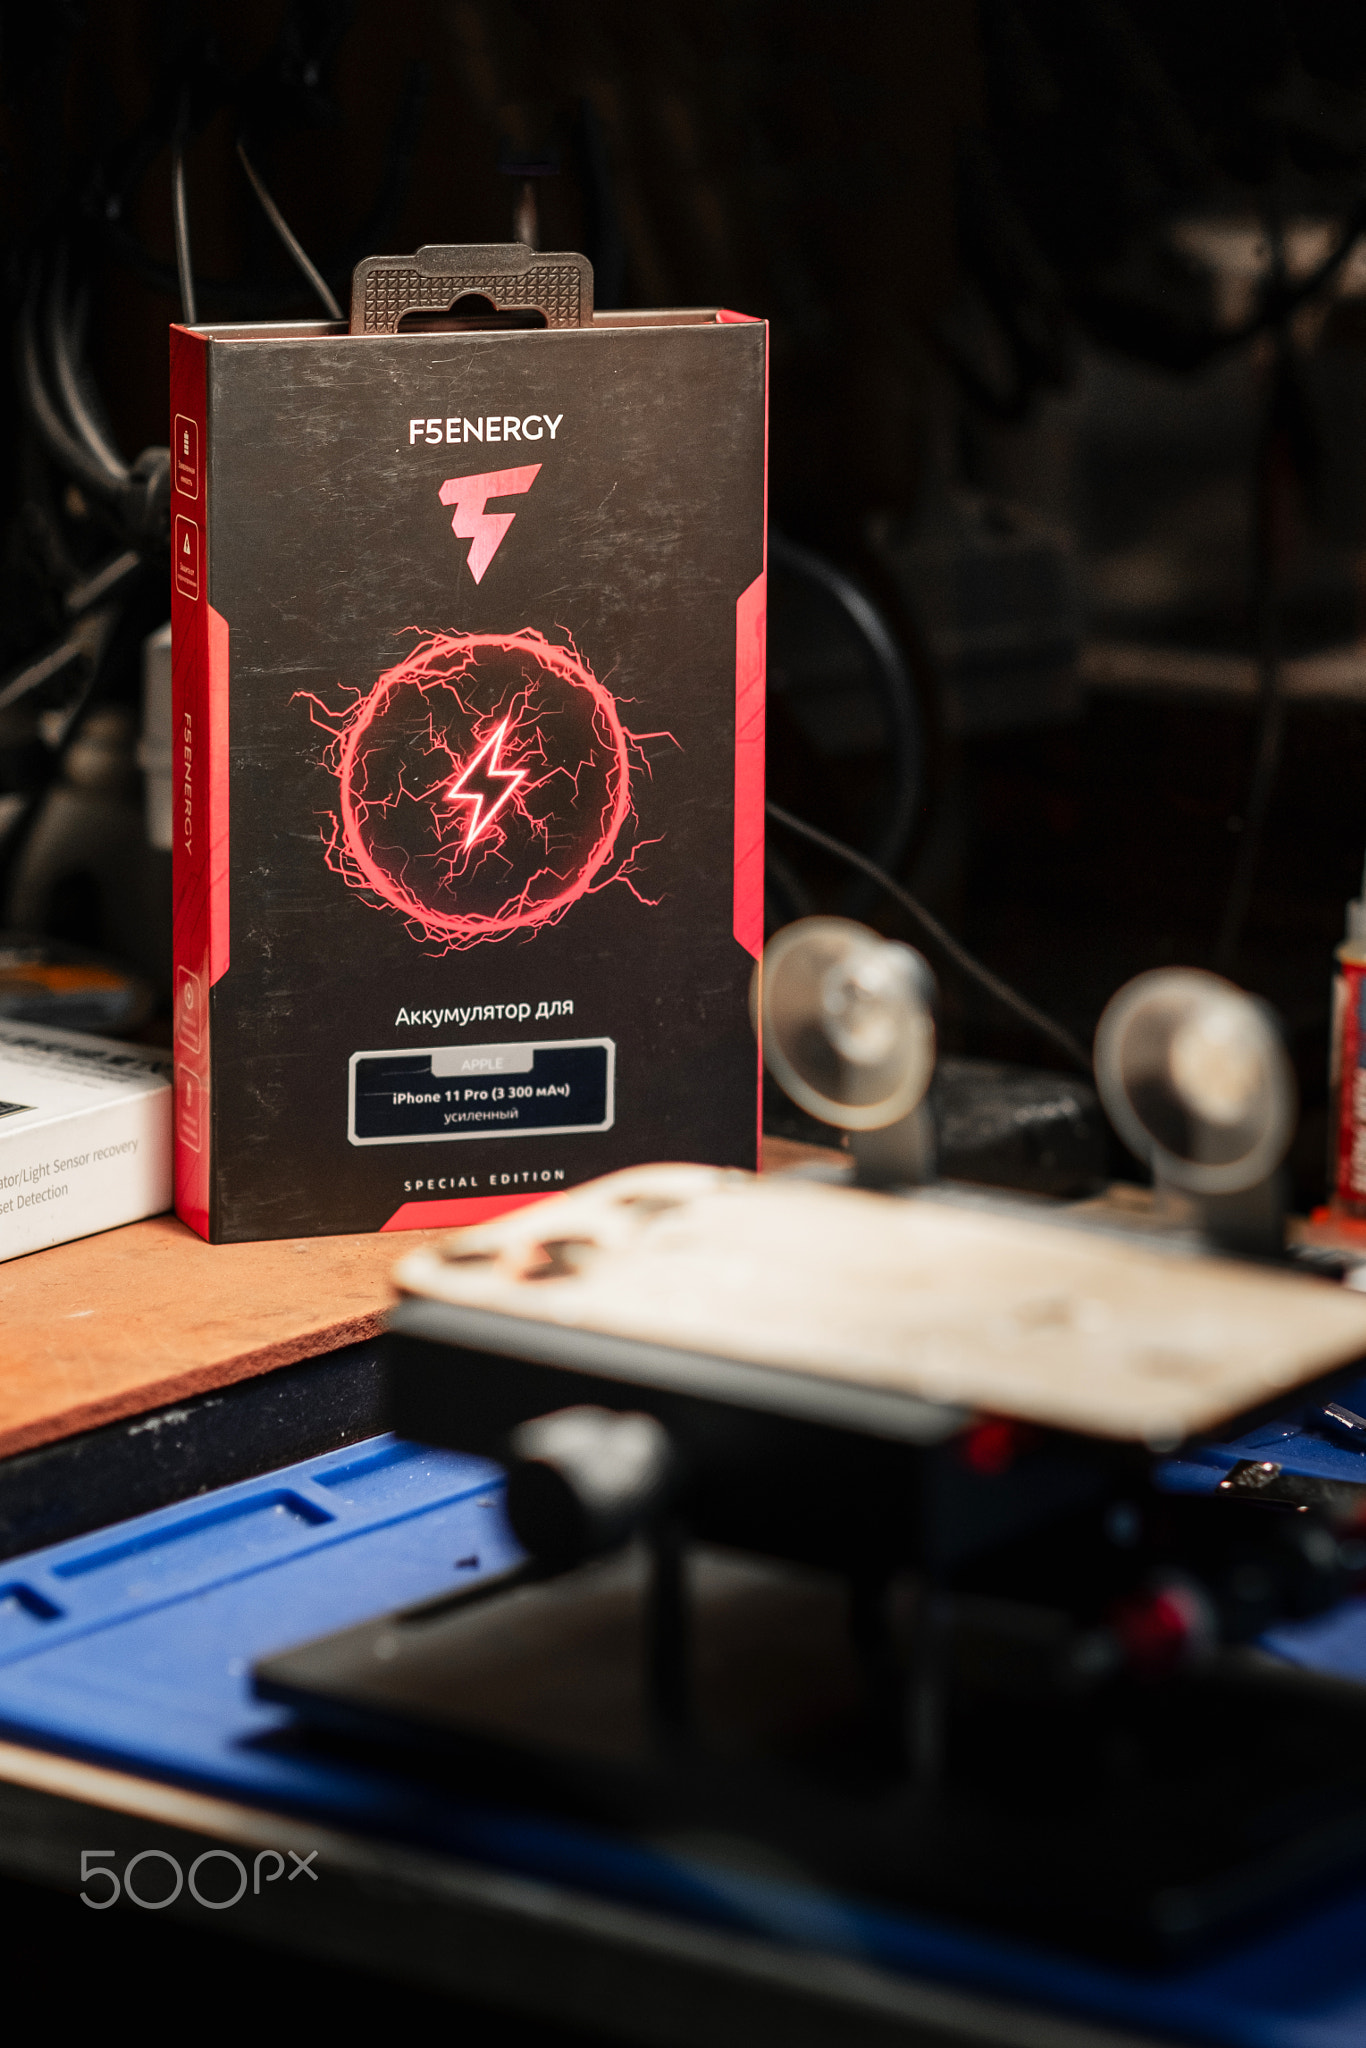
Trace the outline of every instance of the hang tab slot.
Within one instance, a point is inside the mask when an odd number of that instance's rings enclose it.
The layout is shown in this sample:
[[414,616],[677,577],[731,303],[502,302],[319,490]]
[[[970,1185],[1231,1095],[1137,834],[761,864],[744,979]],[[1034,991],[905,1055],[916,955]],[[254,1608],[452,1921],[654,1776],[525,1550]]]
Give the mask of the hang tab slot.
[[419,333],[542,330],[549,325],[544,312],[538,307],[500,309],[483,293],[465,293],[444,314],[420,311],[406,313],[399,319],[397,331],[401,334]]

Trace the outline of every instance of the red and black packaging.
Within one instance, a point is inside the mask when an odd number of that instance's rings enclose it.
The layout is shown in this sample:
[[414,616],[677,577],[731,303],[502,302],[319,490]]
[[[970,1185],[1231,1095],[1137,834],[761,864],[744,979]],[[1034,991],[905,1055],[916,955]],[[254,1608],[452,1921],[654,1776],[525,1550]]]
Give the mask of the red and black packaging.
[[718,311],[592,314],[588,265],[515,248],[425,250],[360,266],[350,331],[332,323],[171,330],[174,708],[179,775],[175,826],[176,1198],[179,1215],[211,1242],[465,1223],[631,1163],[670,1158],[754,1166],[759,1079],[745,996],[762,935],[767,333],[764,323]]

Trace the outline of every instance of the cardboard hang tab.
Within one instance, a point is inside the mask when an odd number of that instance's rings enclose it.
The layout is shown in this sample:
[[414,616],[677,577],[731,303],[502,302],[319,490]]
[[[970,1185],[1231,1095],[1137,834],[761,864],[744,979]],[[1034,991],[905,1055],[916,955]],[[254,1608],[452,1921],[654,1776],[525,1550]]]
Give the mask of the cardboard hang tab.
[[361,260],[353,274],[350,331],[353,335],[396,335],[406,314],[447,315],[465,297],[487,301],[495,314],[540,314],[548,328],[574,328],[592,325],[594,272],[587,258],[575,252],[539,252],[522,243],[483,245],[427,245],[412,255],[374,256]]

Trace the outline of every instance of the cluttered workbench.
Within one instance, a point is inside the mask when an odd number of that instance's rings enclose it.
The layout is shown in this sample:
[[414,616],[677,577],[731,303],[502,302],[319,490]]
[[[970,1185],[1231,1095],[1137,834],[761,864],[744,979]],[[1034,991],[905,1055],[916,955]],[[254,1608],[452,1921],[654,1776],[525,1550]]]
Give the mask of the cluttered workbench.
[[1147,6],[863,10],[832,39],[828,9],[508,10],[327,8],[65,11],[6,45],[0,116],[11,256],[0,541],[0,1919],[73,2032],[148,2001],[236,2028],[440,2031],[540,2048],[1358,2048],[1366,2039],[1366,877],[1362,873],[1366,62],[1341,0],[1251,23]]
[[[0,1459],[233,1386],[298,1362],[318,1359],[379,1336],[393,1296],[389,1275],[403,1252],[443,1234],[437,1230],[280,1240],[210,1247],[173,1215],[162,1215],[0,1265],[0,1310],[7,1337],[0,1383]],[[827,1148],[771,1137],[765,1141],[765,1170],[780,1171],[811,1160],[838,1164],[839,1154]]]
[[[290,1712],[253,1693],[251,1671],[300,1638],[353,1635],[382,1610],[437,1614],[452,1584],[497,1582],[518,1560],[497,1464],[389,1435],[374,1339],[389,1302],[396,1253],[411,1276],[446,1245],[481,1250],[480,1233],[207,1248],[163,1218],[6,1268],[12,1326],[33,1331],[9,1397],[17,1448],[0,1467],[0,1499],[32,1458],[69,1459],[71,1530],[40,1543],[10,1540],[0,1619],[0,1871],[74,1888],[97,1910],[118,1897],[246,1938],[605,2034],[658,2042],[750,2042],[759,2031],[799,2041],[1048,2042],[1114,2048],[1171,2035],[1240,2044],[1345,2044],[1359,2038],[1366,1988],[1355,1967],[1366,1897],[1348,1888],[1203,1954],[1135,1964],[832,1889],[788,1855],[754,1859],[706,1827],[604,1828],[551,1804],[533,1818],[488,1785],[481,1796],[398,1769],[335,1737],[300,1744]],[[1301,1423],[1295,1404],[1232,1441],[1207,1443],[1173,1462],[1168,1483],[1189,1496],[1259,1468],[1352,1487],[1366,1482],[1366,1454]],[[1310,1671],[1366,1670],[1366,1620],[1340,1609],[1270,1637],[1281,1656]],[[848,1178],[843,1154],[770,1141],[768,1164],[798,1192]],[[1120,1189],[1112,1202],[1076,1205],[1127,1232],[1153,1206]],[[501,1243],[544,1242],[529,1212],[483,1227]],[[50,1312],[59,1299],[101,1334],[88,1353]],[[179,1307],[180,1335],[148,1347],[147,1324]],[[41,1343],[61,1402],[39,1405]],[[101,1472],[123,1489],[123,1513],[101,1509]],[[972,1191],[946,1189],[950,1235]],[[153,1497],[132,1516],[138,1468]],[[180,1453],[168,1469],[160,1446],[179,1435]]]
[[[161,1215],[0,1264],[0,1317],[6,1334],[0,1378],[0,1556],[173,1501],[208,1485],[244,1478],[285,1458],[333,1449],[383,1427],[385,1405],[376,1343],[394,1297],[390,1274],[404,1250],[444,1234],[434,1230],[209,1246],[174,1215]],[[769,1137],[764,1160],[771,1171],[838,1155],[820,1147]]]
[[[530,1203],[488,1202],[459,1229],[213,1245],[164,1215],[8,1262],[0,1277],[10,1332],[0,1482],[0,1872],[74,1890],[87,1910],[157,1911],[485,2003],[648,2042],[793,2038],[1121,2042],[1171,2035],[1266,2048],[1343,2047],[1359,2030],[1366,1980],[1324,1968],[1362,1921],[1366,1627],[1358,1522],[1366,1492],[1366,1299],[1355,1227],[1288,1220],[1275,1171],[1292,1126],[1284,1050],[1264,1013],[1214,976],[1153,974],[1118,992],[1097,1033],[1096,1083],[1157,1184],[1066,1199],[1037,1190],[1093,1156],[1101,1103],[1088,1087],[985,1070],[936,1072],[931,983],[919,957],[846,921],[809,919],[771,941],[756,994],[768,1068],[794,1105],[846,1134],[843,1149],[768,1141],[764,1172],[642,1165]],[[994,1103],[995,1186],[953,1179],[953,1162],[980,1172]]]
[[[527,240],[365,256],[327,319],[172,328],[172,444],[146,470],[171,547],[172,627],[146,644],[170,672],[174,949],[164,995],[173,1055],[58,1009],[130,993],[104,961],[18,939],[0,1032],[0,1873],[74,1892],[85,1912],[155,1913],[651,2048],[753,2041],[1131,2045],[1174,2036],[1225,2048],[1349,2048],[1366,2004],[1366,894],[1351,906],[1335,1016],[1333,1212],[1313,1225],[1288,1214],[1300,1096],[1281,1023],[1233,980],[1201,968],[1148,968],[1109,994],[1089,1046],[977,959],[882,865],[765,797],[768,325],[717,306],[638,313],[595,307],[592,264]],[[885,891],[952,966],[1050,1051],[1047,1069],[940,1055],[941,991],[926,955],[841,914],[774,919],[765,819]],[[784,542],[774,559],[838,606],[896,697],[902,658],[874,606],[827,564]],[[337,488],[336,435],[365,450],[367,491]],[[60,402],[84,434],[80,380],[58,347]],[[763,1140],[772,1116],[826,1145]],[[29,308],[26,373],[46,390]],[[1110,1185],[1125,1153],[1151,1186]]]
[[[372,1816],[342,1803],[339,1828],[280,1804],[262,1782],[218,1768],[242,1743],[243,1656],[293,1634],[341,1622],[431,1588],[429,1553],[487,1544],[497,1473],[442,1454],[406,1455],[389,1435],[378,1349],[396,1259],[442,1232],[210,1247],[166,1215],[0,1266],[7,1353],[0,1383],[0,1522],[11,1582],[0,1589],[0,1661],[23,1651],[25,1632],[47,1634],[58,1600],[34,1603],[39,1574],[55,1570],[68,1644],[93,1636],[94,1664],[108,1671],[99,1632],[158,1610],[181,1642],[186,1601],[213,1605],[209,1632],[191,1652],[197,1675],[199,1755],[140,1754],[135,1728],[168,1706],[137,1687],[117,1735],[27,1719],[15,1695],[0,1713],[14,1738],[0,1744],[0,1872],[68,1889],[81,1882],[95,1908],[108,1896],[107,1880],[84,1883],[82,1853],[96,1837],[110,1848],[91,1865],[125,1872],[132,1857],[152,1853],[144,1897],[157,1900],[166,1871],[199,1867],[204,1898],[230,1898],[236,1879],[215,1889],[214,1850],[235,1853],[256,1878],[230,1911],[234,1935],[588,2028],[648,2035],[652,2013],[670,2014],[669,2039],[751,2041],[758,2026],[797,2040],[882,2038],[889,2023],[911,2038],[1015,2039],[1028,2017],[991,1998],[882,1969],[850,1955],[801,1956],[725,1913],[676,1919],[663,1896],[644,1909],[591,1871],[585,1887],[572,1862],[527,1876],[474,1833],[455,1852],[375,1836]],[[72,1584],[99,1585],[99,1573],[62,1569],[108,1549],[107,1523],[119,1523],[117,1545],[171,1558],[200,1541],[195,1563],[79,1612]],[[764,1146],[767,1170],[844,1170],[839,1152],[771,1137]],[[354,1577],[327,1571],[315,1539],[322,1526],[376,1552]],[[243,1567],[265,1569],[246,1614],[223,1611],[222,1591]],[[282,1533],[262,1551],[233,1543],[257,1502]],[[225,1543],[203,1547],[203,1494],[227,1510]],[[324,1506],[326,1524],[279,1511],[283,1489]],[[185,1892],[169,1910],[192,1926],[210,1911]],[[1122,2038],[1084,2025],[1068,2031],[1078,2046]],[[334,1454],[357,1441],[366,1446],[359,1464]],[[219,1658],[225,1628],[240,1654]],[[386,1526],[409,1536],[387,1546]]]
[[[433,1230],[208,1246],[174,1215],[161,1215],[0,1265],[0,1317],[6,1335],[0,1377],[0,1557],[257,1472],[288,1458],[334,1449],[384,1426],[385,1406],[376,1342],[393,1299],[391,1272],[403,1250],[442,1234]],[[768,1139],[764,1155],[771,1170],[836,1155],[780,1138]]]

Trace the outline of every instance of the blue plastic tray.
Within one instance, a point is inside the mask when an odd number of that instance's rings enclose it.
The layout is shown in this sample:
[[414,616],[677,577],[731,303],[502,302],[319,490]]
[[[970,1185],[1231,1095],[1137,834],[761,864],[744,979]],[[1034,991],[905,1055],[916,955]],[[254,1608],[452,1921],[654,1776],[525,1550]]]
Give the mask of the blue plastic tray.
[[[785,1883],[756,1879],[587,1829],[459,1802],[360,1766],[303,1754],[278,1741],[289,1716],[251,1698],[249,1667],[265,1653],[447,1590],[507,1565],[516,1554],[501,1511],[501,1476],[489,1463],[380,1437],[0,1565],[0,1731],[12,1738],[344,1826],[445,1847],[466,1857],[748,1931],[1182,2038],[1266,2048],[1359,2048],[1366,2039],[1366,1886],[1198,1966],[1157,1974],[1129,1973]],[[1366,1456],[1334,1447],[1289,1424],[1187,1461],[1173,1483],[1211,1483],[1240,1456],[1271,1455],[1291,1468],[1366,1476]],[[1276,1648],[1308,1666],[1366,1676],[1366,1603],[1356,1601],[1325,1621],[1276,1632]]]

